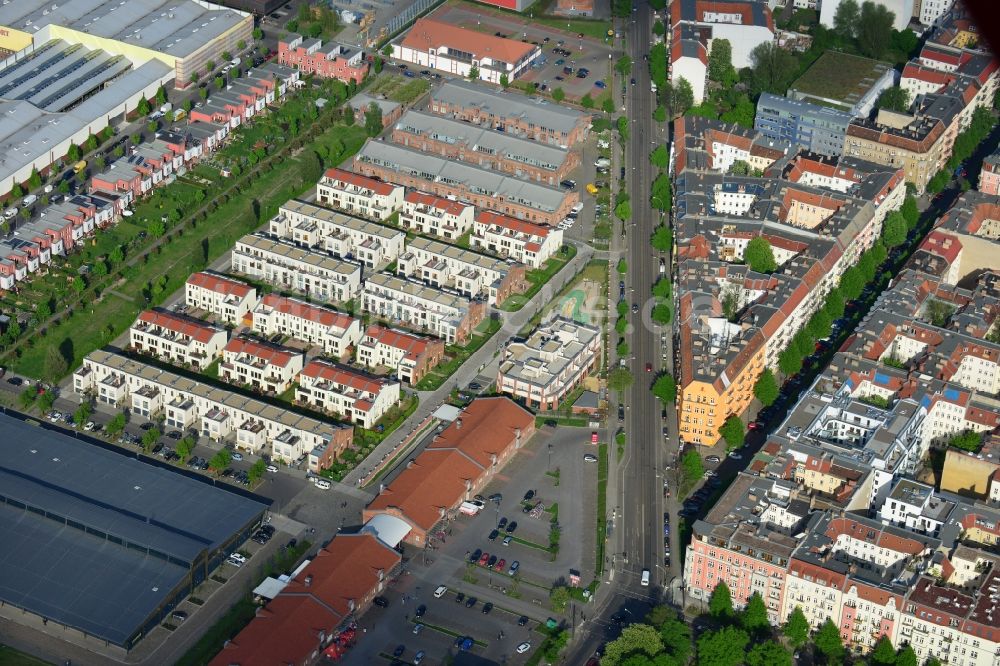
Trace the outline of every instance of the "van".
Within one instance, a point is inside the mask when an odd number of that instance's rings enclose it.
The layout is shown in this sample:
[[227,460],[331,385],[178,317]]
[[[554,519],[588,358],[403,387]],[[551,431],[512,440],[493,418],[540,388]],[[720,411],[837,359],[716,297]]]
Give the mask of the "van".
[[173,110],[173,106],[172,103],[167,102],[162,105],[159,109],[159,113],[165,114]]
[[79,174],[84,171],[87,167],[87,161],[81,160],[74,165],[73,170],[75,174]]
[[602,157],[597,159],[594,163],[594,167],[611,167],[611,160],[608,158]]
[[643,569],[640,583],[643,586],[649,586],[650,582],[650,571],[647,569]]
[[440,598],[446,594],[448,589],[445,585],[439,585],[436,589],[433,594],[435,598]]
[[32,194],[28,194],[22,201],[22,207],[26,208],[32,206],[38,199],[37,195]]
[[315,482],[316,488],[324,490],[328,490],[332,487],[331,482],[325,479],[317,478]]

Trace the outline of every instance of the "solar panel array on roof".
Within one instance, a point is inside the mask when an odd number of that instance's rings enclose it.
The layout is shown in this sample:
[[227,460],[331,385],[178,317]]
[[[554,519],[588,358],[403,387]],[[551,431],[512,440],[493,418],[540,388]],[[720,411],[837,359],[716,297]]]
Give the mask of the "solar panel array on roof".
[[193,584],[207,576],[209,563],[238,545],[237,534],[245,534],[261,517],[266,504],[52,430],[28,424],[4,414],[0,416],[0,530],[4,535],[0,549],[0,600],[125,647],[166,613]]

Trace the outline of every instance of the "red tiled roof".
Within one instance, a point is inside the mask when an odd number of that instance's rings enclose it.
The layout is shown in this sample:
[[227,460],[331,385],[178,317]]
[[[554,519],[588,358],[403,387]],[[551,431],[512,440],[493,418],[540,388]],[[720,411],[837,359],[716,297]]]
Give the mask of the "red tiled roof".
[[282,313],[312,321],[328,327],[333,327],[345,330],[353,323],[354,319],[348,315],[326,308],[314,305],[290,298],[274,294],[266,294],[262,300],[262,304]]
[[386,384],[386,382],[372,376],[335,365],[331,363],[317,359],[313,359],[304,367],[301,374],[311,378],[329,381],[355,390],[377,395]]
[[365,333],[365,337],[373,338],[382,344],[399,349],[406,350],[409,356],[415,357],[425,352],[430,340],[415,335],[411,335],[400,331],[376,325],[370,325]]
[[438,209],[448,214],[459,216],[466,208],[470,208],[471,204],[465,204],[442,197],[419,191],[414,190],[407,193],[404,198],[406,202],[421,206],[426,206]]
[[339,168],[331,168],[326,170],[324,177],[330,179],[358,187],[371,190],[376,194],[384,196],[390,195],[397,185],[392,184]]
[[493,454],[498,456],[513,443],[518,429],[527,437],[534,424],[534,416],[507,398],[479,398],[471,403],[457,420],[447,428],[367,507],[367,511],[379,511],[394,508],[413,524],[425,530],[432,528],[446,512],[462,501],[468,491],[467,481],[473,483],[490,470]]
[[369,533],[352,535],[344,534],[336,536],[296,578],[272,601],[210,662],[210,666],[269,666],[306,663],[310,661],[311,654],[321,646],[320,631],[329,635],[350,616],[352,603],[359,606],[381,591],[384,580],[400,562],[400,555]]
[[423,52],[443,47],[471,54],[476,60],[487,58],[511,64],[517,63],[537,48],[532,44],[467,29],[451,24],[427,18],[420,18],[411,28],[402,42],[401,46]]
[[958,237],[935,230],[930,233],[920,245],[920,249],[945,258],[949,264],[953,264],[962,248],[962,243]]
[[294,359],[301,356],[301,352],[296,352],[261,343],[247,338],[234,338],[224,347],[224,352],[235,354],[246,354],[264,361],[269,364],[285,368]]
[[550,227],[535,224],[521,220],[489,210],[480,210],[476,216],[475,221],[483,224],[500,226],[511,231],[534,235],[544,238],[552,231]]
[[158,310],[146,310],[139,315],[138,320],[166,329],[191,338],[203,343],[207,343],[222,330],[209,324],[193,319]]
[[186,283],[216,292],[228,295],[235,295],[241,298],[245,297],[253,291],[253,287],[245,283],[222,276],[210,273],[202,272],[198,272],[191,275]]

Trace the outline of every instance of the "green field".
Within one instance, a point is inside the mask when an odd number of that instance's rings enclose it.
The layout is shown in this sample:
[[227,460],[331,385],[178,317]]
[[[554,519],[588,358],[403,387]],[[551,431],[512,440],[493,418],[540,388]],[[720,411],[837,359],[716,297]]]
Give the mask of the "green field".
[[0,645],[0,666],[48,666],[49,662],[44,661],[5,645]]

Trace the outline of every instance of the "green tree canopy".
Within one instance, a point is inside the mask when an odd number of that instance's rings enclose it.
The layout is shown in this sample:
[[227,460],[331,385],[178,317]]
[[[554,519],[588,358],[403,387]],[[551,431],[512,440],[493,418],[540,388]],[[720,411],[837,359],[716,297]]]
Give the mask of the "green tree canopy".
[[108,423],[105,429],[109,436],[114,437],[124,431],[126,424],[126,417],[124,413],[118,412]]
[[914,229],[919,220],[919,212],[915,198],[913,196],[907,195],[904,200],[903,205],[900,210],[906,221],[908,229]]
[[586,109],[594,109],[595,103],[591,95],[588,93],[581,98],[581,106]]
[[652,388],[653,394],[660,400],[665,403],[673,403],[676,399],[676,383],[672,375],[665,373],[659,376],[654,382]]
[[744,663],[746,648],[749,642],[749,637],[744,630],[736,627],[728,626],[719,630],[706,632],[699,637],[697,643],[697,662],[699,666],[738,666]]
[[669,152],[665,145],[661,144],[651,152],[649,158],[651,163],[660,169],[664,169],[668,166],[669,160]]
[[770,623],[768,617],[767,608],[758,592],[754,592],[750,597],[746,606],[740,614],[740,625],[751,634],[765,633],[770,627]]
[[814,638],[814,643],[817,649],[826,659],[828,664],[837,664],[841,663],[845,655],[845,651],[838,628],[828,617],[818,630]]
[[727,444],[727,449],[734,449],[743,445],[745,438],[745,430],[742,421],[738,415],[730,415],[719,429],[720,434],[725,440]]
[[886,52],[890,45],[895,14],[883,5],[874,3],[869,0],[862,4],[856,32],[858,47],[862,54],[874,59],[880,59]]
[[856,34],[857,29],[860,16],[860,7],[856,0],[844,0],[837,6],[834,18],[834,32],[845,40],[853,40]]
[[672,310],[669,304],[665,303],[658,303],[651,309],[651,318],[653,322],[659,325],[664,325],[669,324],[672,320]]
[[878,100],[877,104],[878,108],[883,109],[900,112],[904,112],[909,108],[910,102],[910,97],[907,90],[898,86],[893,86],[883,91]]
[[901,211],[893,211],[887,216],[883,226],[882,234],[882,238],[886,246],[890,248],[896,247],[902,244],[906,239],[908,231],[908,227],[906,219]]
[[800,606],[796,606],[789,615],[783,628],[783,633],[789,640],[790,644],[794,647],[798,647],[806,643],[808,639],[809,628],[809,624]]
[[672,286],[670,280],[666,277],[660,277],[654,284],[652,288],[652,294],[659,299],[670,299],[672,292]]
[[888,637],[884,635],[880,637],[870,655],[870,666],[895,666],[896,660],[896,651]]
[[670,253],[672,246],[672,232],[668,226],[660,224],[656,227],[651,237],[651,244],[654,249],[662,253]]
[[905,644],[899,651],[896,658],[895,666],[917,666],[918,661],[915,652],[910,644]]
[[189,436],[186,436],[179,440],[176,446],[176,452],[182,461],[185,461],[191,454],[195,447],[195,442],[193,438]]
[[792,666],[792,656],[785,647],[778,642],[773,640],[770,640],[753,646],[748,652],[746,658],[746,662],[747,666]]
[[791,80],[799,71],[798,61],[792,53],[778,46],[775,42],[767,41],[761,43],[752,50],[750,55],[751,65],[751,81],[753,89],[758,92],[765,91],[783,95]]
[[777,266],[771,245],[766,239],[761,236],[755,236],[748,243],[744,251],[744,260],[746,265],[756,272],[763,273],[770,273],[776,270]]
[[737,73],[732,64],[732,45],[728,39],[720,38],[712,40],[708,66],[708,78],[720,84],[725,88],[731,87],[737,80]]
[[673,85],[671,94],[674,114],[675,116],[682,115],[688,111],[694,104],[694,96],[693,89],[689,81],[683,77],[678,77],[677,82]]
[[630,387],[634,380],[632,373],[626,368],[615,368],[609,372],[607,381],[608,387],[617,392],[622,393]]
[[704,473],[704,464],[700,456],[695,449],[690,449],[681,455],[681,467],[682,473],[685,479],[690,482],[698,479],[702,477]]
[[666,173],[661,172],[657,175],[652,184],[651,189],[650,201],[653,208],[663,211],[669,210],[671,205],[671,188],[670,179]]
[[381,109],[377,103],[373,101],[366,110],[364,115],[365,119],[365,126],[366,132],[369,137],[375,137],[383,130],[383,118]]
[[733,604],[730,591],[727,584],[723,581],[719,581],[710,596],[709,605],[709,611],[712,616],[718,618],[731,618],[734,614]]
[[615,70],[623,77],[627,77],[631,73],[632,67],[632,59],[627,55],[622,55],[615,64]]
[[780,391],[773,373],[769,368],[765,368],[758,378],[754,386],[754,396],[766,407],[772,405],[778,397]]
[[659,632],[656,628],[646,624],[636,623],[624,628],[619,638],[607,644],[601,660],[602,666],[620,666],[628,656],[642,654],[651,657],[655,657],[664,651],[664,645]]
[[562,102],[565,98],[565,91],[560,87],[556,87],[552,92],[552,99],[557,102]]
[[728,123],[735,123],[747,128],[753,128],[756,110],[755,106],[748,96],[744,95],[740,95],[737,99],[736,103],[732,108],[725,112],[720,117],[721,120]]

